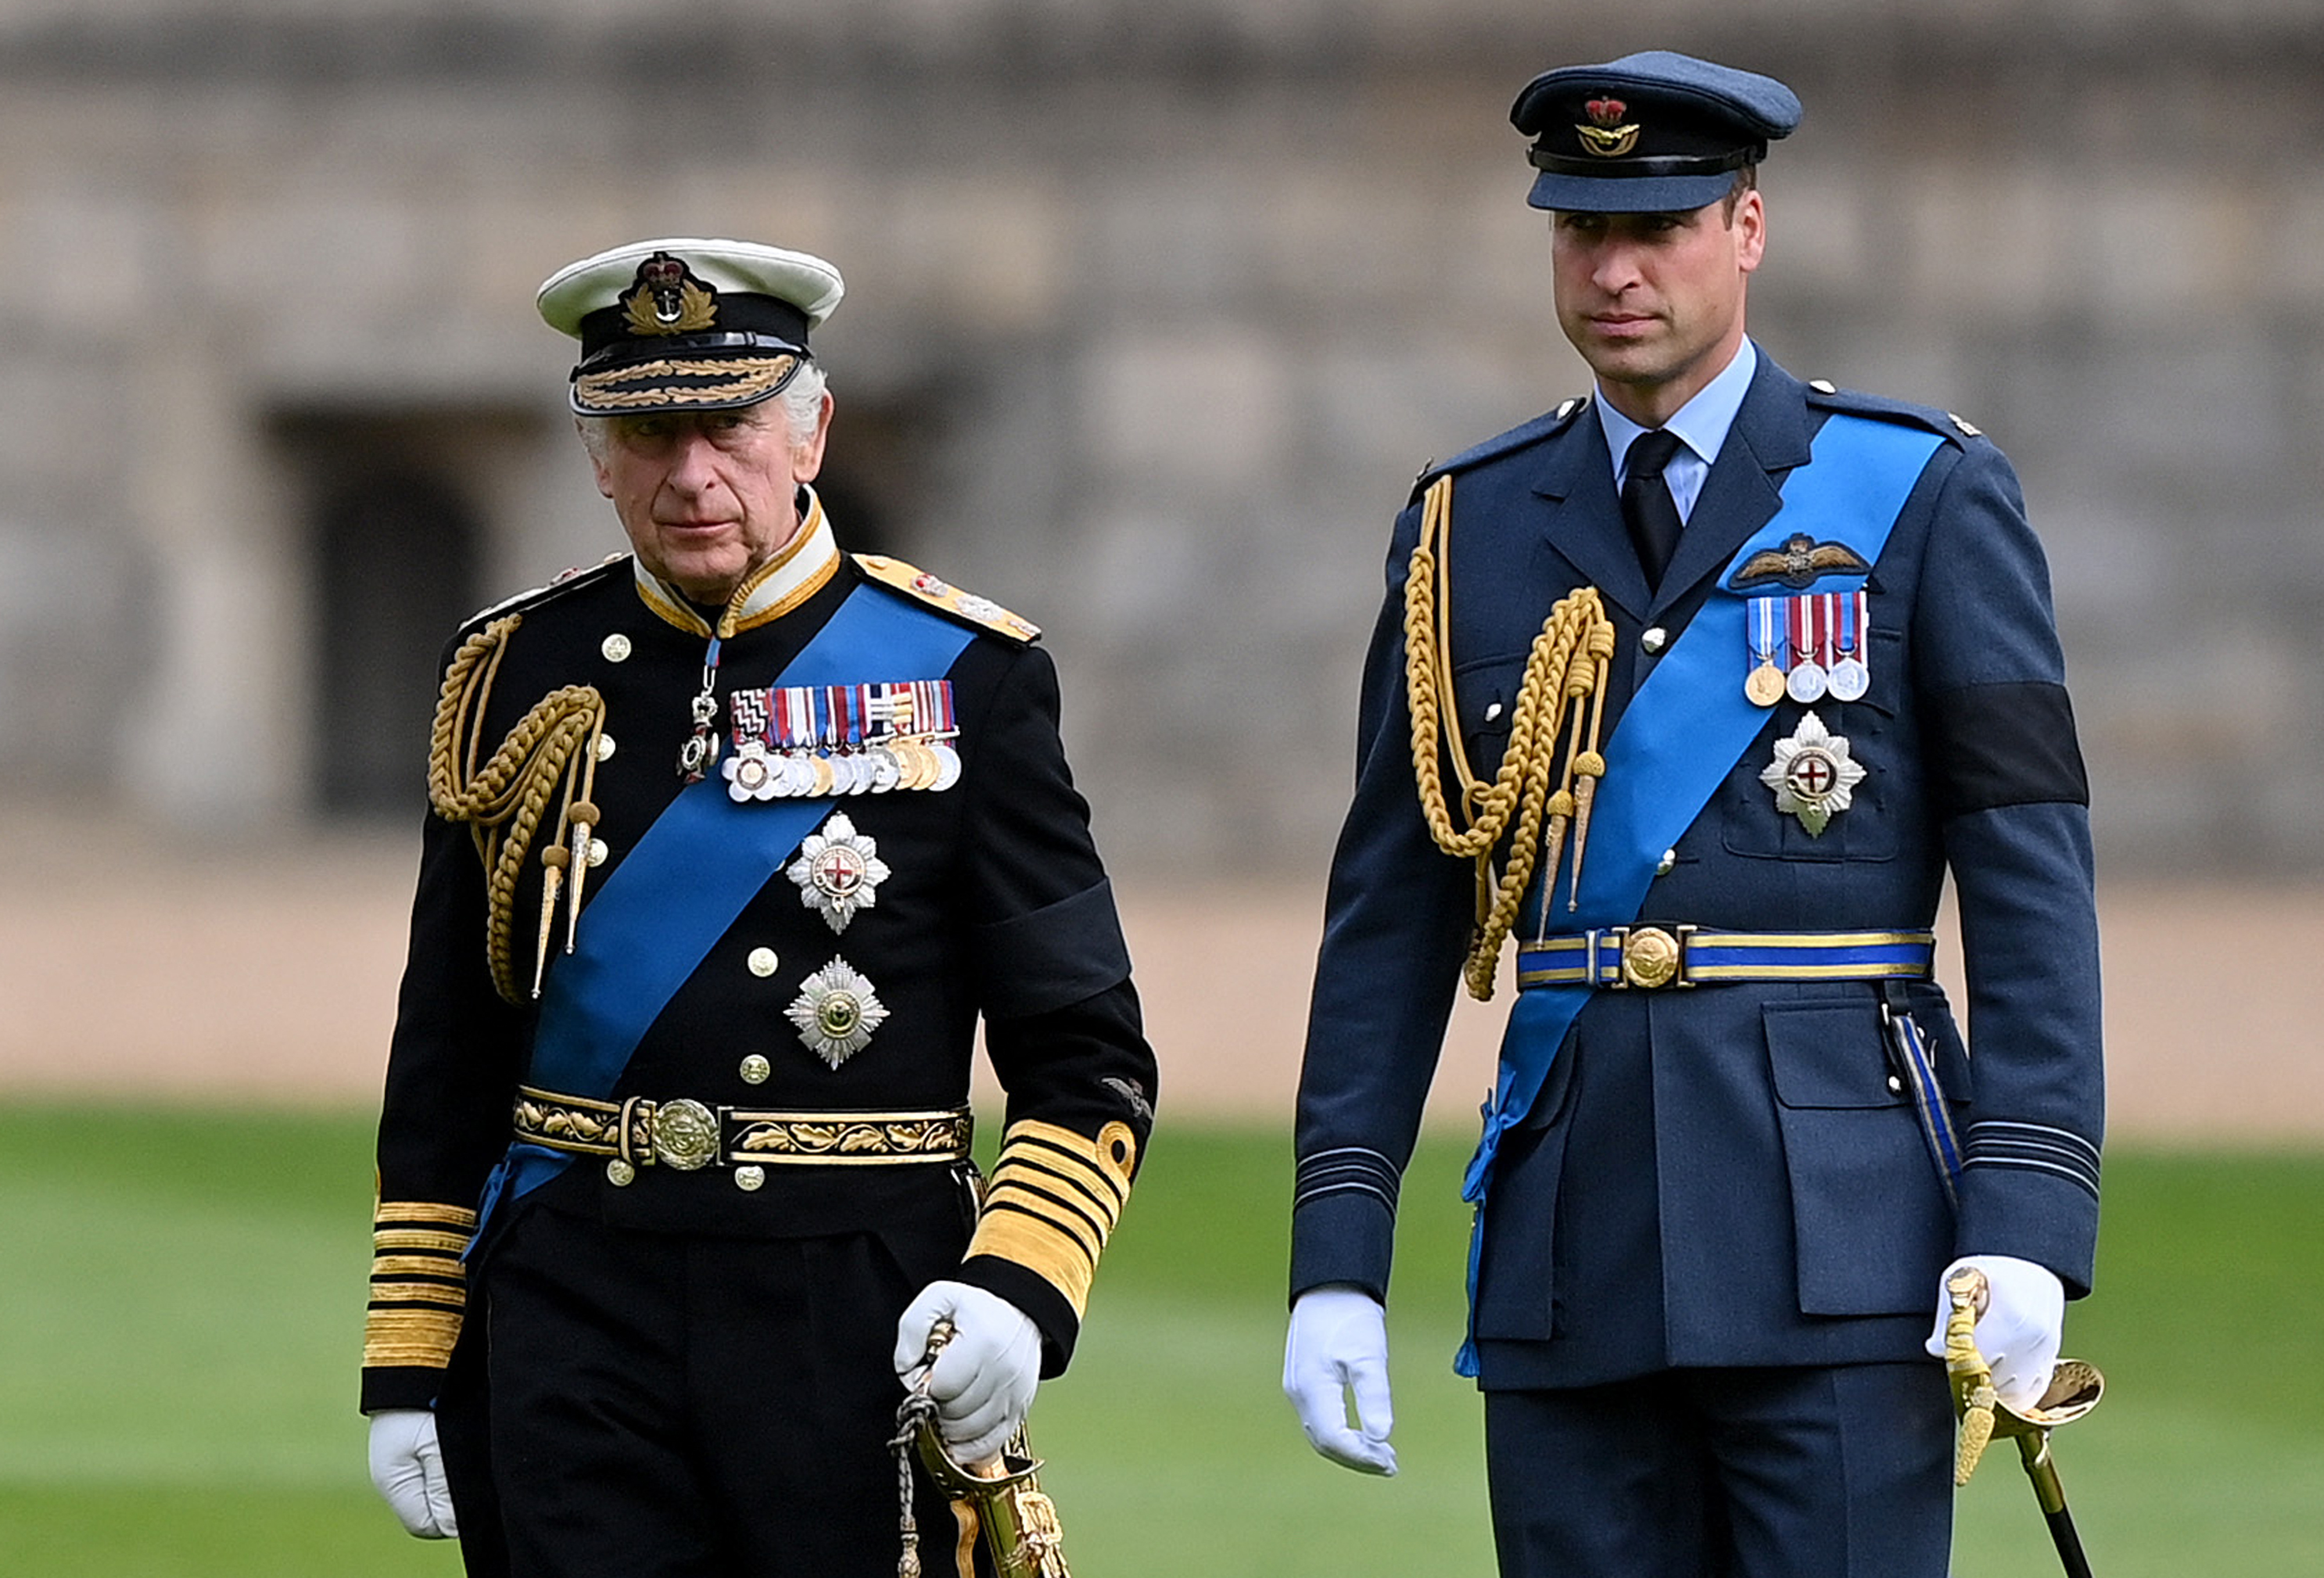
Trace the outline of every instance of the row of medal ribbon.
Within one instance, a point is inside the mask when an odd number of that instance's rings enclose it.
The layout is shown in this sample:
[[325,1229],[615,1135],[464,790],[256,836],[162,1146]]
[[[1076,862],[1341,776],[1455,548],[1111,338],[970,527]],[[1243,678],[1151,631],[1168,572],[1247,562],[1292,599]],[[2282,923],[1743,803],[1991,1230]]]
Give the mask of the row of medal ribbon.
[[948,790],[961,778],[962,761],[952,742],[958,734],[951,683],[939,679],[835,686],[784,687],[736,692],[728,698],[733,746],[721,769],[730,798],[737,802],[909,790]]
[[1849,593],[1828,593],[1750,599],[1747,606],[1747,632],[1753,663],[1743,688],[1752,704],[1769,708],[1786,697],[1804,705],[1829,697],[1840,702],[1853,702],[1867,695],[1870,685],[1867,644],[1868,593],[1861,589]]

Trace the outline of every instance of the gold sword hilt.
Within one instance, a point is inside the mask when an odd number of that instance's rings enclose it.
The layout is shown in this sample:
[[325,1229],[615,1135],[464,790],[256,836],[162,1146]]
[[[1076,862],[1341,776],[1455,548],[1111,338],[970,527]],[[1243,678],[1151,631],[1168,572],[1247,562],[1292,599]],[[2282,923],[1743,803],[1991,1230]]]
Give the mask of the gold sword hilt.
[[1956,1485],[1966,1485],[1993,1438],[2015,1440],[2045,1514],[2062,1508],[2062,1494],[2048,1449],[2049,1433],[2088,1414],[2102,1398],[2105,1379],[2095,1366],[2080,1360],[2059,1359],[2040,1398],[2022,1409],[1997,1399],[1989,1367],[1975,1343],[1975,1324],[1989,1306],[1990,1291],[1985,1276],[1966,1266],[1947,1279],[1950,1307],[1945,1327],[1946,1367],[1960,1426],[1954,1474]]
[[1984,1274],[1970,1267],[1961,1267],[1948,1278],[1946,1287],[1950,1306],[1945,1327],[1945,1363],[1960,1426],[1953,1474],[1956,1486],[1966,1486],[1994,1435],[1997,1397],[1989,1367],[1975,1345],[1975,1324],[1989,1304],[1989,1288]]

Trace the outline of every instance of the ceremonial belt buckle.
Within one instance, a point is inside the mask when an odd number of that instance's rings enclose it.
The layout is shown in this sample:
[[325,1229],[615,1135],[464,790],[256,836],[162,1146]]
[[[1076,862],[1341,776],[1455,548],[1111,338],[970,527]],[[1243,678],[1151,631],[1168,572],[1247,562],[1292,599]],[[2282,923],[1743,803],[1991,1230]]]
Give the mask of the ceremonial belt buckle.
[[1697,927],[1688,923],[1667,927],[1656,926],[1617,927],[1591,933],[1590,976],[1595,982],[1600,974],[1599,949],[1609,945],[1615,950],[1619,965],[1609,985],[1614,990],[1639,989],[1652,991],[1673,985],[1684,989],[1697,984],[1686,977],[1687,944]]
[[[698,1170],[718,1158],[722,1129],[719,1118],[706,1104],[686,1097],[655,1103],[633,1097],[625,1103],[625,1112],[634,1108],[643,1119],[641,1126],[649,1139],[653,1160],[682,1173]],[[625,1138],[632,1132],[632,1125],[625,1121],[621,1128]]]

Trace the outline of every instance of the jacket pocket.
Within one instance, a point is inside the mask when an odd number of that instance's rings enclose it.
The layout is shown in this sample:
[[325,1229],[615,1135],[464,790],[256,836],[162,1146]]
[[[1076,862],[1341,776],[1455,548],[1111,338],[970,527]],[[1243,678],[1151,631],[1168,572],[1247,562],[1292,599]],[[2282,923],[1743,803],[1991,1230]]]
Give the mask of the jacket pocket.
[[1486,1210],[1475,1294],[1474,1331],[1480,1340],[1547,1341],[1554,1334],[1554,1225],[1569,1125],[1563,1121],[1574,1078],[1575,1048],[1571,1037],[1552,1068],[1536,1105],[1526,1120],[1503,1136]]
[[[1907,1094],[1889,1083],[1892,1071],[1877,1001],[1869,993],[1853,1002],[1766,1005],[1763,1017],[1793,1207],[1799,1306],[1803,1314],[1831,1316],[1913,1314],[1934,1307],[1935,1277],[1950,1256],[1952,1215]],[[1933,1026],[1923,1024],[1934,1050],[1941,1039]]]

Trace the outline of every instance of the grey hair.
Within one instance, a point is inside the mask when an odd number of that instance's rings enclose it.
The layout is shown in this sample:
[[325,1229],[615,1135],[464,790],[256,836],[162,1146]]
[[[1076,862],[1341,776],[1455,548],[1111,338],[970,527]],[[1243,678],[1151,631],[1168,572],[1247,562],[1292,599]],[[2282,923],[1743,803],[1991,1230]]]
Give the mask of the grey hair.
[[[775,398],[783,407],[791,441],[795,446],[807,443],[814,435],[820,419],[822,401],[827,390],[827,379],[817,361],[803,360],[791,380]],[[602,461],[608,432],[616,417],[576,415],[575,423],[582,443],[593,459]]]

